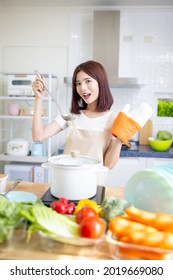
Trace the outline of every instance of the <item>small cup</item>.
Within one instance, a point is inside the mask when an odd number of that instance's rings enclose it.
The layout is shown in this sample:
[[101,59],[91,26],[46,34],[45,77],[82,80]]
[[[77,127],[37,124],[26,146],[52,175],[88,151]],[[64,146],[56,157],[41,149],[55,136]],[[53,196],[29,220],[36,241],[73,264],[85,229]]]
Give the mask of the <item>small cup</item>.
[[9,115],[11,115],[15,116],[19,115],[20,111],[20,105],[17,103],[10,103],[8,106],[8,111]]
[[0,193],[4,192],[6,188],[7,181],[8,175],[6,174],[0,174]]

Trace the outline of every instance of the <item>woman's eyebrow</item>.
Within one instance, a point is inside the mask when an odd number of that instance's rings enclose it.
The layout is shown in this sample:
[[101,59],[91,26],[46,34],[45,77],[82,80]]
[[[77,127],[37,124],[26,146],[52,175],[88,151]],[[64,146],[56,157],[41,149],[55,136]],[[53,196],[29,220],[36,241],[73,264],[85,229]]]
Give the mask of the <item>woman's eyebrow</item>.
[[[84,78],[83,81],[90,79],[92,78],[90,77],[86,77],[88,78]],[[76,80],[76,82],[81,82],[81,80]]]

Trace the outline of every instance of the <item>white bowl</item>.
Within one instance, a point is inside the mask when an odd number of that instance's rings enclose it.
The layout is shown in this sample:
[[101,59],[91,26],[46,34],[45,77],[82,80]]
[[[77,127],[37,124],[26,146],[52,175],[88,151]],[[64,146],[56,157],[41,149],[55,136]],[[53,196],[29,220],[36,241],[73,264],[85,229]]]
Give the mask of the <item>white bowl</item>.
[[10,191],[6,196],[10,202],[36,202],[38,198],[37,197],[36,195],[30,192],[20,191]]
[[4,174],[0,174],[0,193],[5,191],[7,182],[8,175]]

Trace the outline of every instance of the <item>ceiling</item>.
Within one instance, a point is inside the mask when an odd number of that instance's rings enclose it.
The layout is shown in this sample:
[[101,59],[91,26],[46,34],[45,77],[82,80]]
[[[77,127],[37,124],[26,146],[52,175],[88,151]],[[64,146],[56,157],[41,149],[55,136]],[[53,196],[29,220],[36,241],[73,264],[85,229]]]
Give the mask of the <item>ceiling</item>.
[[173,0],[28,0],[0,0],[0,4],[5,7],[34,7],[73,7],[77,6],[81,7],[86,6],[84,7],[91,6],[142,6],[173,6]]

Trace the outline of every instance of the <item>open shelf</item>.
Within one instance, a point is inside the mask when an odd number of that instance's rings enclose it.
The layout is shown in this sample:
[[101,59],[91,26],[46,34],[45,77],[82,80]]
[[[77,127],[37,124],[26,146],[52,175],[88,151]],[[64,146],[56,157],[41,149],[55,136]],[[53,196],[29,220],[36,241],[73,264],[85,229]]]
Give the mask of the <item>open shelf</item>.
[[[27,120],[33,119],[33,116],[24,116],[20,115],[22,116],[18,115],[16,116],[8,115],[0,115],[0,119],[4,119],[5,120],[6,119],[13,120],[17,119],[15,120],[26,120],[29,119]],[[42,120],[44,120],[48,119],[47,115],[46,117],[42,117]]]
[[[8,101],[13,100],[15,100],[20,101],[18,100],[23,101],[21,100],[26,101],[35,101],[35,97],[33,96],[0,96],[0,100],[10,100]],[[44,100],[42,101],[48,101],[49,99],[49,97],[44,97]]]
[[[55,152],[55,148],[52,144],[52,139],[51,137],[45,141],[45,145],[47,156],[31,156],[31,151],[28,156],[11,155],[7,155],[5,147],[8,141],[17,138],[23,138],[28,140],[29,145],[33,143],[32,136],[32,132],[33,109],[35,101],[35,97],[30,88],[31,83],[27,84],[28,88],[24,86],[26,85],[18,81],[18,87],[14,87],[11,92],[11,88],[12,80],[16,78],[9,75],[17,75],[18,80],[21,73],[21,82],[24,75],[26,79],[30,79],[30,82],[32,82],[32,77],[29,77],[29,75],[34,74],[34,80],[35,78],[35,73],[22,73],[0,72],[2,75],[6,75],[5,81],[7,85],[3,90],[2,95],[0,95],[1,111],[0,115],[1,129],[2,133],[0,139],[1,146],[0,161],[4,162],[3,165],[8,162],[15,163],[20,163],[40,164],[46,162],[49,157]],[[43,113],[41,118],[44,123],[47,124],[53,119],[57,109],[52,104],[52,100],[48,93],[45,93],[43,101],[44,103],[43,109]],[[58,95],[58,85],[58,77],[50,73],[41,73],[45,78],[49,78],[47,82],[50,89],[54,86],[56,90],[56,95]],[[20,115],[9,115],[9,109],[8,105],[12,103],[19,103],[20,107]],[[54,77],[57,80],[53,80]],[[53,112],[53,107],[54,109],[54,115]]]
[[32,156],[14,156],[8,155],[4,153],[1,153],[0,155],[0,159],[1,161],[16,162],[20,162],[35,163],[40,163],[47,162],[47,158],[46,156],[42,157]]

